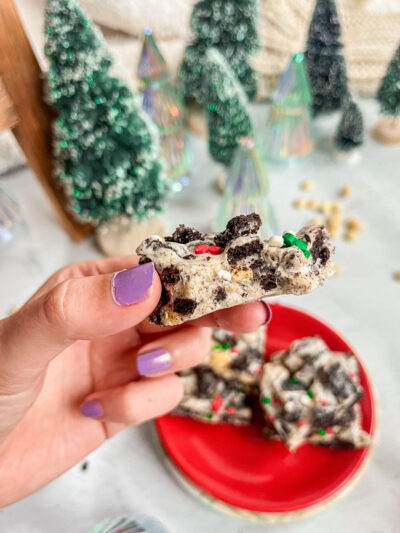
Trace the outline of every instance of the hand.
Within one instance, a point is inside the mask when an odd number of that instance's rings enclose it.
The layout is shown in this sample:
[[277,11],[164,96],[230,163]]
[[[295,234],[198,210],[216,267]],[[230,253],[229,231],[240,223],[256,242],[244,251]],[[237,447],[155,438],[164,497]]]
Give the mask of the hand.
[[174,408],[182,397],[182,384],[175,372],[199,364],[210,349],[210,331],[206,326],[217,326],[239,331],[251,331],[268,320],[269,308],[260,302],[221,311],[174,328],[159,328],[145,321],[160,299],[161,283],[151,262],[138,267],[138,257],[125,257],[74,264],[55,273],[18,312],[0,322],[0,507],[7,505],[35,491],[65,471],[127,425],[136,424],[163,414]]

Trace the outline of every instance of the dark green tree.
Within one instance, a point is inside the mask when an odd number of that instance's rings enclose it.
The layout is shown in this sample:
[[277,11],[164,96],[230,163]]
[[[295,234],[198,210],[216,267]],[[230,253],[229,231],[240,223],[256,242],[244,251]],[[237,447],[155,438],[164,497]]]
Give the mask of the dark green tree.
[[310,25],[307,44],[306,57],[309,79],[313,97],[313,116],[326,112],[330,112],[339,109],[347,92],[347,81],[345,60],[342,51],[343,46],[340,41],[341,31],[335,0],[317,0],[316,5]]
[[350,151],[359,146],[363,143],[364,134],[363,119],[361,112],[356,103],[347,97],[343,105],[342,116],[334,139],[334,143],[337,149],[341,151]]
[[190,24],[195,34],[195,39],[186,49],[180,73],[180,79],[183,85],[185,96],[192,96],[201,102],[201,93],[205,54],[209,48],[214,47],[222,53],[242,85],[249,98],[253,99],[256,93],[256,77],[254,72],[248,64],[248,58],[258,50],[259,42],[256,29],[257,11],[257,0],[202,0],[194,6]]
[[229,165],[232,161],[240,140],[245,137],[253,134],[252,123],[247,111],[248,100],[240,84],[225,58],[217,49],[212,48],[207,52],[204,67],[204,73],[202,97],[204,104],[209,133],[209,149],[212,156],[216,161]]
[[87,19],[75,0],[47,0],[45,23],[46,40],[45,51],[50,63],[48,74],[48,95],[58,114],[54,124],[54,135],[55,173],[66,191],[71,209],[78,219],[96,224],[120,215],[138,220],[151,215],[162,208],[167,189],[159,161],[159,145],[157,129],[148,116],[141,108],[140,99],[132,94],[123,82],[108,75],[112,61],[100,31]]
[[380,104],[381,112],[386,115],[395,116],[400,115],[400,44],[393,58],[388,67],[387,73],[382,82],[377,94],[377,98]]

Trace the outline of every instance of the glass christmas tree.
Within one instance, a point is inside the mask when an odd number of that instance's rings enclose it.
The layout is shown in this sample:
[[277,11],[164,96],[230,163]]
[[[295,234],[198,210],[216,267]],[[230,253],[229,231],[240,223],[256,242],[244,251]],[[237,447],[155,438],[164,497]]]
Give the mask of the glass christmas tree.
[[209,135],[209,148],[211,156],[217,161],[227,166],[231,164],[240,139],[251,134],[254,130],[247,110],[248,100],[234,73],[223,56],[217,49],[211,48],[207,53],[204,67],[203,98]]
[[345,59],[342,53],[343,46],[340,41],[341,33],[340,23],[336,7],[335,0],[317,0],[316,5],[310,25],[307,44],[306,57],[308,72],[313,98],[312,110],[315,116],[321,113],[334,111],[340,108],[344,98],[347,94],[347,83]]
[[291,59],[287,68],[283,73],[276,88],[271,95],[271,105],[262,142],[263,154],[268,158],[280,161],[292,160],[309,154],[313,148],[313,142],[311,130],[311,107],[312,97],[305,64],[304,54],[298,53]]
[[162,157],[166,163],[166,170],[168,178],[172,181],[172,189],[178,193],[189,181],[188,175],[190,163],[188,144],[185,134],[183,118],[184,114],[183,98],[172,83],[166,64],[155,42],[151,29],[147,28],[144,33],[143,47],[137,71],[139,82],[139,88],[143,95],[143,108],[152,118],[159,128]]
[[70,208],[78,219],[95,224],[117,217],[141,220],[162,209],[168,188],[160,164],[158,131],[148,115],[142,110],[140,99],[132,93],[122,81],[109,75],[109,69],[112,62],[101,33],[85,16],[75,0],[47,0],[45,23],[46,40],[45,51],[50,63],[48,74],[48,97],[58,113],[54,126],[55,175],[63,186],[69,200]]
[[264,165],[261,159],[253,137],[248,136],[241,139],[232,164],[228,171],[225,187],[225,191],[220,206],[216,222],[216,229],[222,231],[225,227],[228,220],[234,216],[255,212],[259,214],[263,222],[260,233],[263,238],[267,238],[276,233],[276,225],[271,205],[268,197],[269,185],[267,176]]
[[13,238],[16,229],[19,221],[20,217],[19,209],[16,202],[1,189],[0,190],[0,244],[8,242]]
[[193,97],[200,102],[202,98],[203,61],[208,49],[212,47],[216,48],[225,58],[234,72],[249,98],[253,99],[256,93],[256,78],[254,72],[248,63],[248,58],[258,50],[259,42],[256,29],[257,15],[257,0],[202,0],[195,5],[192,13],[191,24],[195,36],[194,40],[186,49],[180,73],[180,77],[186,97]]

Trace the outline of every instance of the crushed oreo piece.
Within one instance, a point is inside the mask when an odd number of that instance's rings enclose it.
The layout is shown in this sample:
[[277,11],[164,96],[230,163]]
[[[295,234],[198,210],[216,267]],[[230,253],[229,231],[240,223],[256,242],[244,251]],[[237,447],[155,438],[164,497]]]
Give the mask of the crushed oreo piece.
[[181,223],[174,232],[171,237],[166,237],[165,240],[167,241],[174,242],[182,244],[186,244],[193,241],[202,240],[204,235],[197,230],[193,228],[187,227]]
[[227,257],[228,261],[230,265],[234,265],[240,261],[251,255],[262,252],[263,245],[259,239],[256,239],[250,242],[239,246],[233,247],[228,250]]
[[217,303],[226,299],[227,295],[225,288],[221,286],[218,286],[214,293],[214,298]]
[[347,398],[350,396],[355,394],[357,390],[352,380],[347,374],[341,367],[338,362],[330,367],[327,376],[327,380],[334,394],[339,398]]
[[145,256],[141,256],[139,260],[139,265],[145,264],[151,262],[151,259]]
[[173,304],[173,310],[178,313],[185,315],[192,314],[198,304],[195,300],[186,298],[176,298]]
[[172,265],[168,267],[165,267],[162,271],[160,275],[161,279],[164,283],[172,284],[176,283],[180,280],[180,276],[179,271],[175,266]]

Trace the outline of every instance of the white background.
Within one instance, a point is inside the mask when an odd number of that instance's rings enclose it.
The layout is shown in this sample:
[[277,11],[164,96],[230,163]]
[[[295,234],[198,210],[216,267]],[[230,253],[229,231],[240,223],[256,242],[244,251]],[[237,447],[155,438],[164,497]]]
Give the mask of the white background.
[[[83,533],[104,516],[117,514],[120,509],[139,509],[160,519],[175,533],[255,533],[266,531],[273,533],[295,532],[308,533],[397,533],[400,529],[400,356],[399,340],[400,320],[400,283],[393,280],[392,273],[400,268],[400,149],[377,144],[370,136],[368,131],[376,120],[376,108],[373,102],[361,102],[367,126],[367,138],[361,152],[361,159],[356,166],[339,165],[323,150],[317,151],[305,161],[293,168],[269,164],[268,170],[272,186],[271,196],[281,230],[299,227],[310,219],[309,214],[290,207],[294,198],[307,195],[298,190],[298,184],[307,177],[316,183],[316,190],[306,196],[331,201],[344,183],[353,185],[354,193],[345,203],[347,215],[360,217],[367,227],[356,244],[337,240],[336,262],[342,267],[342,272],[313,294],[301,298],[289,297],[280,299],[310,311],[337,328],[358,351],[370,372],[377,394],[379,417],[379,442],[368,469],[354,488],[335,504],[316,516],[297,523],[274,525],[254,524],[224,515],[201,503],[179,486],[163,465],[151,423],[126,430],[90,456],[88,469],[84,472],[78,465],[37,493],[16,504],[0,511],[0,533]],[[24,223],[14,241],[6,247],[0,247],[0,316],[6,316],[12,307],[21,303],[56,269],[70,262],[100,256],[90,239],[82,244],[72,243],[60,227],[48,202],[30,170],[26,168],[0,179],[0,185],[18,200],[23,214]],[[191,187],[174,200],[166,215],[168,229],[172,230],[178,222],[206,229],[216,211],[219,198],[211,185],[220,170],[209,161],[204,140],[195,139],[194,144],[196,158]],[[335,116],[320,127],[330,132]]]

